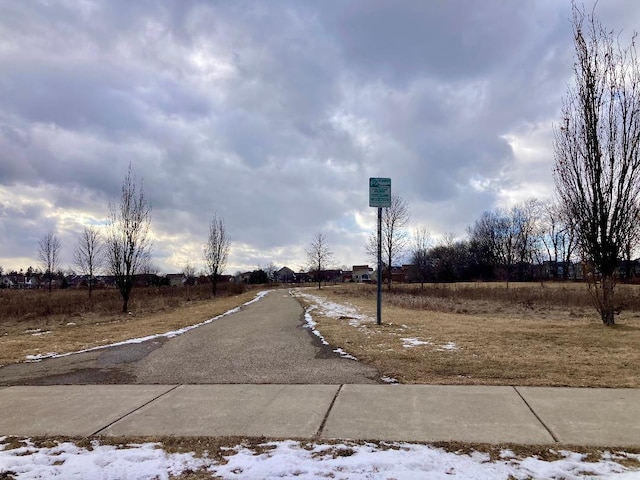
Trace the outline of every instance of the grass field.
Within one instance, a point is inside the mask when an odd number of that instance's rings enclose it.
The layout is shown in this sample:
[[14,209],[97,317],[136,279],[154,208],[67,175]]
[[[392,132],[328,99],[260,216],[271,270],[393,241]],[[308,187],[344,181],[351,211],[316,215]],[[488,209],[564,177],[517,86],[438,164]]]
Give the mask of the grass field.
[[[423,291],[417,286],[401,286],[392,293],[383,293],[383,326],[375,326],[375,287],[367,285],[349,285],[302,290],[307,294],[317,296],[318,300],[305,296],[300,299],[306,306],[322,303],[319,299],[351,306],[369,318],[355,326],[348,315],[335,315],[330,308],[319,307],[311,312],[321,333],[331,345],[342,348],[359,359],[377,367],[383,375],[394,378],[403,383],[600,387],[640,387],[640,313],[637,309],[624,311],[616,319],[618,325],[613,328],[603,326],[596,312],[591,306],[587,287],[582,284],[553,285],[527,284],[511,284],[508,290],[501,284],[460,284],[451,286],[430,286]],[[636,286],[620,286],[621,298],[629,305],[635,305],[640,289]]]
[[[253,298],[257,290],[236,294],[226,290],[212,300],[208,288],[163,288],[135,289],[130,312],[126,314],[120,313],[121,305],[117,292],[113,290],[96,291],[92,302],[88,302],[86,292],[76,291],[54,291],[50,298],[45,291],[0,291],[0,311],[2,315],[0,322],[0,365],[24,361],[27,355],[42,355],[50,352],[63,353],[71,352],[145,336],[164,333],[202,322],[221,314]],[[16,312],[12,317],[6,311]]]
[[[627,306],[617,318],[615,328],[604,327],[592,306],[585,284],[510,284],[508,289],[502,284],[481,284],[428,285],[422,290],[419,285],[401,285],[383,296],[383,326],[375,326],[375,286],[349,284],[325,287],[320,291],[312,287],[296,289],[301,303],[307,306],[329,302],[352,307],[367,320],[354,322],[351,314],[336,315],[320,307],[311,312],[321,333],[329,343],[376,367],[384,375],[405,383],[513,385],[595,387],[640,387],[640,286],[619,285],[620,301]],[[255,290],[235,295],[231,292],[212,301],[207,291],[177,289],[136,291],[130,315],[119,313],[117,292],[109,291],[97,294],[92,303],[86,301],[86,292],[58,291],[49,298],[45,292],[0,291],[0,365],[24,361],[27,355],[70,352],[139,337],[171,331],[212,318],[253,298]],[[12,317],[5,312],[12,309],[17,313]]]

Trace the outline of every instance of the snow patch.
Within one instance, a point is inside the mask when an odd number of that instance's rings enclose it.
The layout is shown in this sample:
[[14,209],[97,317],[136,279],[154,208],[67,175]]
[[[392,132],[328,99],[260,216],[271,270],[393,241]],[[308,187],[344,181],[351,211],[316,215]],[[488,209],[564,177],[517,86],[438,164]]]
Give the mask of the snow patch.
[[434,346],[436,351],[454,351],[458,349],[457,345],[453,342],[448,342],[442,345],[437,345],[430,341],[426,341],[420,340],[416,338],[401,338],[404,348],[413,348],[419,346],[425,345]]
[[427,341],[423,341],[416,338],[400,338],[403,342],[403,347],[406,348],[411,348],[422,345],[432,345],[432,343]]
[[449,342],[447,343],[439,346],[436,350],[439,351],[453,351],[458,349],[457,345],[453,342]]
[[28,329],[24,331],[25,334],[29,334],[33,336],[39,336],[49,334],[52,332],[50,331],[43,331],[43,330],[39,328],[37,329]]
[[7,478],[24,479],[54,478],[77,478],[88,479],[93,478],[108,479],[168,479],[170,475],[179,475],[189,470],[193,471],[211,465],[212,461],[206,458],[197,458],[191,453],[184,454],[166,453],[156,443],[131,444],[123,448],[101,445],[95,440],[90,450],[79,447],[69,442],[61,443],[53,447],[36,447],[29,439],[25,446],[7,451],[4,445],[0,445],[0,473],[9,473]]
[[318,296],[306,293],[296,292],[296,295],[301,297],[312,303],[317,307],[321,314],[327,317],[348,320],[349,326],[358,327],[363,323],[372,323],[376,322],[373,318],[362,314],[353,306],[334,303]]
[[381,379],[384,383],[393,384],[398,384],[399,382],[396,378],[387,376],[382,376]]
[[[304,317],[306,323],[305,327],[311,329],[312,333],[319,338],[323,345],[329,345],[317,328],[317,323],[312,317],[310,312],[316,309],[316,305],[312,305],[305,309]],[[355,356],[351,355],[345,351],[341,348],[337,348],[332,351],[338,354],[343,358],[357,361],[358,360]]]
[[469,454],[448,452],[428,445],[394,442],[367,443],[362,445],[345,442],[332,445],[288,440],[265,443],[252,448],[241,444],[228,450],[224,456],[227,463],[222,465],[207,456],[198,457],[193,453],[178,454],[165,452],[158,443],[131,444],[119,447],[102,445],[94,440],[90,449],[79,447],[69,441],[50,447],[36,447],[29,439],[19,448],[7,449],[6,437],[0,437],[0,473],[19,480],[42,478],[99,478],[104,480],[143,479],[165,479],[190,471],[207,471],[212,477],[228,479],[262,479],[266,478],[362,480],[376,478],[412,479],[416,478],[468,480],[486,478],[500,480],[532,478],[537,479],[556,479],[601,478],[615,480],[639,478],[640,469],[620,465],[615,460],[631,459],[640,462],[640,455],[623,452],[604,452],[597,461],[591,461],[586,455],[570,451],[559,451],[559,460],[547,461],[534,457],[518,458],[509,450],[504,450],[494,462],[487,453],[474,451]]

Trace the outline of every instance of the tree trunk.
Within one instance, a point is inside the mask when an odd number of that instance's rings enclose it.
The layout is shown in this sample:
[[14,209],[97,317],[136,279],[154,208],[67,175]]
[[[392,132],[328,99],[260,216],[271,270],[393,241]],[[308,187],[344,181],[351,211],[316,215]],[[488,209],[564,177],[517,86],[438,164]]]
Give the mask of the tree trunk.
[[614,299],[614,282],[613,275],[603,275],[601,284],[602,294],[602,301],[600,310],[601,318],[604,324],[608,326],[615,326],[614,313],[615,308]]
[[123,308],[122,312],[127,314],[128,310],[128,304],[130,297],[131,291],[133,287],[133,279],[129,279],[131,280],[126,280],[122,283],[118,285],[123,301]]
[[129,298],[128,294],[126,295],[123,294],[123,306],[122,313],[127,313],[128,309],[128,304]]
[[212,276],[211,274],[212,292],[212,296],[214,296],[215,298],[217,291],[217,282],[216,280],[217,274],[213,274]]

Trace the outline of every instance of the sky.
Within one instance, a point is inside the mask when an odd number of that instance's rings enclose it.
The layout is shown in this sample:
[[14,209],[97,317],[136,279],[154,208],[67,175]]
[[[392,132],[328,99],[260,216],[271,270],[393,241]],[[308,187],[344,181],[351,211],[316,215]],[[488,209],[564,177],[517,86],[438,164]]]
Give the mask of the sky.
[[[411,213],[410,229],[424,225],[436,240],[449,233],[459,237],[483,212],[534,197],[544,201],[553,195],[553,127],[572,76],[573,54],[569,1],[437,0],[326,0],[320,1],[112,0],[0,0],[0,264],[5,270],[38,267],[38,240],[51,231],[61,237],[61,267],[73,268],[73,251],[84,226],[105,224],[110,202],[116,203],[129,165],[137,182],[141,183],[152,207],[153,264],[161,273],[178,273],[188,264],[202,269],[202,250],[213,214],[223,218],[232,243],[226,273],[251,270],[273,264],[299,270],[307,267],[306,250],[316,233],[323,233],[333,253],[335,267],[367,263],[365,243],[375,228],[376,210],[368,206],[370,177],[391,177],[393,191],[408,203]],[[633,0],[600,0],[595,13],[605,26],[627,38],[640,23],[640,3]]]

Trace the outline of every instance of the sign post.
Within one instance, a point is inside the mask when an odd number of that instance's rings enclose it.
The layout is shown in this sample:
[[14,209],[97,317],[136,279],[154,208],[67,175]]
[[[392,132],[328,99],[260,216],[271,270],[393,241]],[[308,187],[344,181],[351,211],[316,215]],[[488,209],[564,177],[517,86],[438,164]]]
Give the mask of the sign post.
[[378,218],[377,231],[378,235],[377,242],[377,260],[378,264],[377,273],[377,325],[381,325],[381,308],[382,286],[382,247],[381,243],[382,239],[382,208],[387,208],[391,206],[391,178],[370,178],[369,183],[369,207],[377,207],[377,220]]

